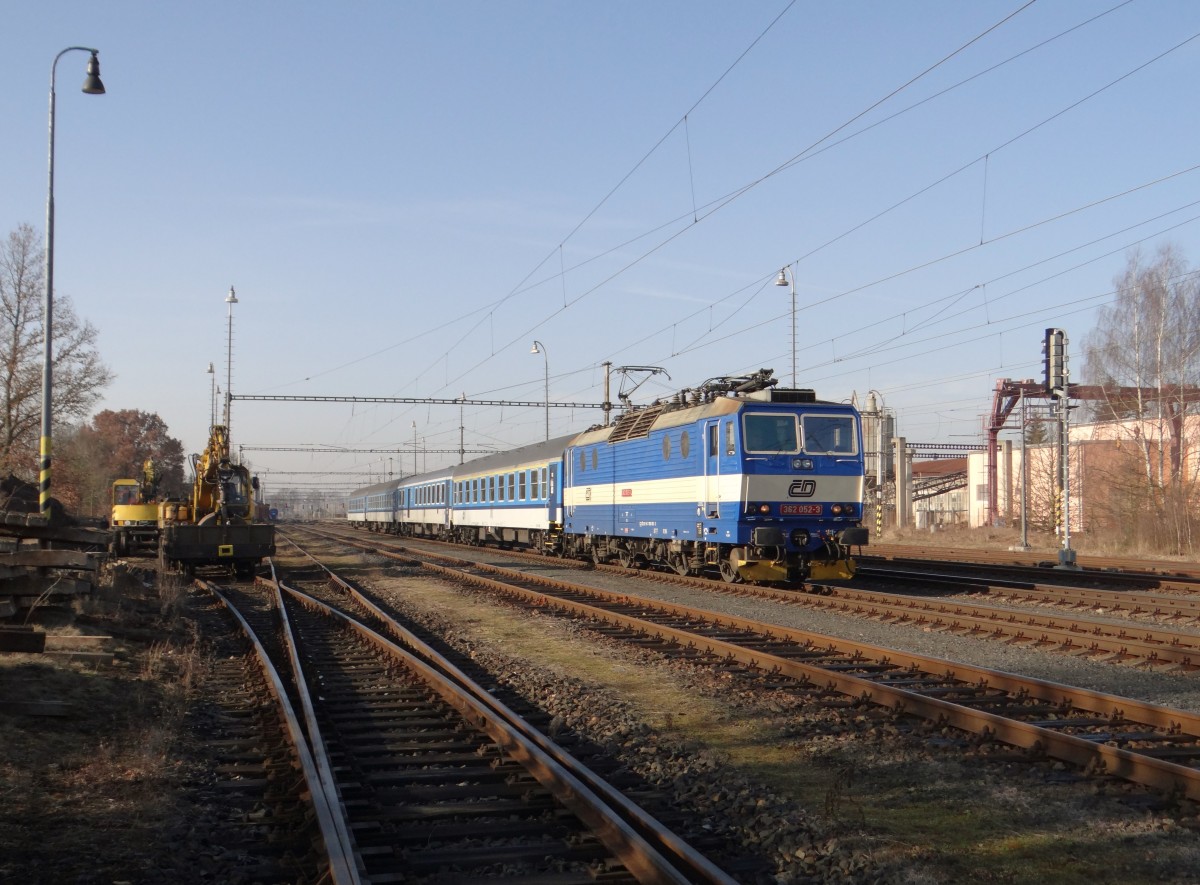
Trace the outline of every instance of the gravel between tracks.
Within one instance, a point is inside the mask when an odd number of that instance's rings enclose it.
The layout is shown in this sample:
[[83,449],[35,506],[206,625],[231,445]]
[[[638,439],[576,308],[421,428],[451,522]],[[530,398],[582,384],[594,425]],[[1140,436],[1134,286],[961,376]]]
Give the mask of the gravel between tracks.
[[[689,758],[690,731],[704,748],[697,765],[668,775],[703,784],[707,765],[713,773],[740,778],[737,789],[709,791],[722,798],[709,812],[726,827],[761,832],[781,883],[829,881],[922,884],[971,880],[1003,882],[1194,882],[1200,865],[1200,820],[1191,804],[1162,814],[1155,799],[1127,786],[1080,778],[1059,764],[1028,765],[996,746],[973,747],[952,732],[913,734],[871,711],[831,712],[814,708],[787,691],[768,694],[741,687],[704,667],[660,666],[660,656],[613,643],[612,656],[629,659],[650,682],[659,669],[672,669],[697,709],[668,710],[665,730],[662,715],[648,714],[653,725],[631,725],[638,713],[613,714],[612,700],[600,704],[545,675],[543,662],[502,661],[509,648],[498,650],[473,637],[475,614],[462,614],[466,626],[457,631],[471,656],[501,657],[498,666],[520,686],[532,670],[532,699],[559,712],[601,742],[615,729],[633,761],[647,742],[656,761],[676,765]],[[963,660],[1172,704],[1180,697],[1195,705],[1198,696],[1191,679],[870,622],[761,600],[676,587],[534,561],[520,566],[530,571],[568,575],[577,582],[848,637],[934,656]],[[469,558],[512,566],[502,553],[474,550]],[[701,708],[710,703],[723,705],[706,733]],[[766,761],[750,761],[737,743],[754,743]],[[553,630],[537,617],[539,634],[549,637]],[[722,743],[721,727],[733,731],[733,743]],[[540,660],[541,648],[527,653]]]
[[967,664],[1012,672],[1200,713],[1200,676],[1167,672],[1126,664],[1107,663],[1077,655],[1061,654],[998,641],[956,636],[932,629],[893,625],[819,610],[802,605],[789,605],[752,597],[673,586],[639,578],[635,571],[629,577],[580,569],[567,569],[555,563],[515,563],[492,552],[466,549],[461,555],[475,561],[525,569],[534,573],[566,577],[577,583],[609,591],[629,593],[719,612]]

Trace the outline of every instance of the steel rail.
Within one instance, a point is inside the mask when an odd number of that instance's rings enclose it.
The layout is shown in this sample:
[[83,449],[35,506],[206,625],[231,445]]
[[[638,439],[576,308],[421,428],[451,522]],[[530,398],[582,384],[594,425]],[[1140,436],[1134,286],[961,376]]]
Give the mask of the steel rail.
[[1153,595],[1141,590],[1111,590],[979,577],[918,572],[905,569],[883,569],[872,566],[861,566],[856,573],[856,578],[915,584],[925,587],[943,585],[967,592],[981,592],[1037,602],[1107,607],[1114,610],[1126,610],[1130,612],[1200,619],[1200,601],[1189,595]]
[[[338,621],[380,649],[401,660],[474,727],[487,734],[504,752],[517,761],[560,802],[582,820],[639,881],[656,885],[684,885],[688,883],[717,883],[732,885],[737,882],[693,850],[689,848],[684,869],[645,838],[575,773],[527,737],[513,722],[521,718],[494,698],[484,705],[477,693],[467,691],[440,668],[452,666],[432,649],[422,648],[422,655],[429,655],[433,663],[428,662],[360,621],[309,595],[280,583],[280,589],[305,607]],[[413,637],[417,647],[425,646]]]
[[306,784],[329,862],[329,876],[334,885],[362,885],[355,854],[347,851],[341,835],[344,827],[344,820],[339,827],[340,805],[335,797],[327,793],[317,765],[278,671],[254,630],[234,604],[212,582],[196,582],[213,595],[231,613],[254,648],[257,659],[274,696],[296,753],[298,766]]
[[292,671],[295,675],[294,684],[305,718],[307,736],[323,793],[331,804],[335,803],[340,812],[334,816],[334,825],[341,851],[347,856],[353,858],[361,857],[357,845],[347,824],[345,810],[333,771],[333,765],[325,742],[323,738],[308,682],[304,677],[299,651],[299,643],[284,604],[281,586],[277,578],[274,561],[268,560],[271,574],[270,580],[256,578],[255,583],[260,586],[265,585],[272,591],[276,609],[281,623],[281,639],[287,651]]
[[973,603],[946,601],[837,588],[829,595],[803,597],[802,604],[825,610],[854,615],[890,618],[892,623],[922,627],[947,632],[960,632],[1006,641],[1051,645],[1059,652],[1096,654],[1106,653],[1125,658],[1137,658],[1156,664],[1169,663],[1191,670],[1200,669],[1200,634],[1157,628],[1143,628],[1140,635],[1133,635],[1126,626],[1092,620],[1064,623],[1054,617],[1034,612],[1001,609]]
[[[908,558],[960,561],[967,563],[1005,563],[1019,566],[1038,567],[1055,557],[1057,552],[1029,552],[966,548],[930,547],[919,545],[887,544],[873,542],[870,547],[871,557],[892,560]],[[1186,561],[1156,560],[1081,554],[1076,557],[1082,574],[1119,569],[1132,577],[1155,577],[1167,579],[1199,580],[1200,572],[1193,563]]]
[[[1144,754],[1066,734],[1046,726],[1027,723],[847,673],[834,671],[656,622],[548,594],[544,589],[526,589],[470,571],[487,571],[507,579],[549,587],[565,582],[472,562],[465,570],[422,561],[422,566],[451,578],[470,581],[540,606],[556,606],[568,611],[662,638],[752,667],[782,674],[808,684],[822,684],[839,693],[866,700],[898,713],[912,714],[1068,762],[1090,771],[1100,771],[1170,794],[1179,793],[1193,800],[1200,799],[1200,770]],[[1127,719],[1149,727],[1173,731],[1195,742],[1200,732],[1200,715],[1065,685],[763,623],[705,610],[629,595],[573,586],[570,591],[617,604],[631,605],[738,630],[757,632],[762,638],[817,645],[894,668],[905,667],[950,680],[1008,692],[1022,698],[1091,713],[1116,722]],[[380,555],[410,561],[413,557],[376,551]],[[1069,728],[1072,721],[1063,718],[1058,724]]]
[[[968,603],[952,603],[831,585],[821,587],[817,594],[739,584],[718,583],[699,578],[682,577],[670,572],[634,571],[639,578],[701,588],[715,592],[773,600],[791,605],[805,605],[852,616],[892,616],[898,621],[948,632],[957,631],[993,639],[1055,646],[1060,653],[1110,654],[1122,658],[1135,658],[1158,664],[1172,664],[1191,670],[1200,669],[1200,634],[1157,628],[1144,629],[1141,635],[1133,635],[1108,622],[1087,620],[1078,628],[1058,623],[1050,616]],[[1038,588],[1034,584],[1011,582],[999,585],[998,594],[1039,601],[1077,600],[1078,604],[1097,605],[1133,613],[1200,617],[1200,603],[1183,600],[1145,599],[1141,594],[1078,588]],[[983,579],[933,576],[934,583],[978,583],[980,589],[996,589],[997,584]],[[374,549],[364,542],[322,532],[317,534],[365,549]],[[546,557],[506,550],[505,555],[545,563]],[[592,568],[615,574],[632,574],[626,567],[599,565]],[[929,576],[902,573],[902,580],[924,584]],[[935,616],[928,620],[913,616],[914,611],[926,611]],[[859,576],[878,574],[876,569],[859,569]],[[1026,633],[1022,628],[1037,630],[1036,634]]]
[[459,668],[398,622],[358,589],[335,573],[290,538],[286,538],[297,550],[325,572],[330,582],[381,621],[396,638],[432,663],[479,701],[510,721],[513,726],[561,764],[568,768],[611,806],[618,809],[640,834],[696,877],[697,881],[723,881],[724,873],[672,831],[597,775],[521,717],[512,712]]

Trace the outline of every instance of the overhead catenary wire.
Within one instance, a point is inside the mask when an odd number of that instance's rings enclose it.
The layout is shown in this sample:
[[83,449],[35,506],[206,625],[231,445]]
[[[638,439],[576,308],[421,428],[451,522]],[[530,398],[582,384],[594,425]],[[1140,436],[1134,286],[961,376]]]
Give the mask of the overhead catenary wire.
[[[561,242],[557,248],[557,251],[559,251],[560,257],[560,271],[559,276],[565,279],[565,274],[571,271],[571,267],[563,267],[562,264],[562,258],[563,254],[562,249],[562,244]],[[522,334],[518,336],[514,336],[513,341],[519,340],[523,339],[526,335],[528,333],[522,333]],[[678,232],[669,238],[666,242],[669,242],[679,235],[683,232]],[[612,279],[612,277],[608,277],[599,285],[603,285],[608,282]],[[555,311],[555,313],[547,316],[546,319],[548,319],[562,311]],[[993,239],[986,241],[989,242],[997,242],[995,241],[999,238],[991,238]],[[662,248],[662,245],[665,245],[665,243],[656,247],[655,251]],[[448,360],[448,359],[445,354],[442,359],[447,360],[446,364],[449,365]],[[1119,4],[1119,6],[1115,7],[1113,7],[1113,9],[1120,8],[1120,6],[1123,6],[1127,4]],[[586,367],[585,369],[579,369],[578,371],[580,372],[587,371]],[[455,379],[451,379],[450,378],[449,383],[454,383]],[[673,356],[675,352],[675,348],[672,348],[672,354]],[[942,296],[945,298],[950,298],[955,296]],[[1029,4],[1024,5],[1026,6],[1021,7],[1021,10],[1022,9],[1026,8]],[[583,222],[581,222],[581,224],[586,223],[587,219],[585,218]],[[903,271],[900,273],[904,273],[911,272],[911,270],[907,271]],[[822,302],[827,303],[828,299],[824,299]],[[653,334],[658,334],[656,333],[652,333],[651,335],[646,337],[653,337]],[[1067,109],[1062,110],[1064,111],[1060,111],[1060,113],[1064,113]],[[726,320],[722,320],[719,322],[723,323],[727,321]],[[679,352],[688,352],[686,349],[681,351]],[[565,298],[565,287],[564,285],[564,300]],[[443,326],[439,326],[438,329],[444,328]],[[1013,235],[1013,232],[1009,232],[1011,233],[1007,235]],[[966,292],[972,291],[970,290],[963,290]],[[1045,221],[1041,222],[1038,223],[1048,223]],[[1017,138],[1022,137],[1021,135],[1018,135]],[[1075,27],[1079,27],[1083,25],[1078,25]],[[1081,99],[1081,101],[1086,100],[1086,97],[1085,99]],[[1127,74],[1124,76],[1128,76],[1131,74]],[[1093,97],[1095,94],[1099,94],[1097,93],[1093,93]],[[720,300],[725,301],[726,299],[722,299]],[[537,325],[532,328],[537,328]],[[577,303],[577,301],[576,301],[571,303]],[[944,259],[937,259],[940,260],[946,260]],[[1189,40],[1191,39],[1195,39],[1193,38],[1189,38]],[[1151,62],[1147,62],[1148,65]],[[1026,130],[1027,133],[1030,130]],[[562,241],[566,243],[566,240]],[[726,298],[729,298],[729,296],[726,296]],[[707,309],[711,309],[711,307],[709,308],[705,308]],[[531,384],[534,382],[528,382]],[[986,153],[984,156],[987,157]],[[457,377],[462,377],[461,375]],[[872,284],[867,284],[870,285],[874,285]],[[980,284],[983,285],[987,285],[985,284]],[[1105,14],[1107,13],[1103,13],[1101,14]],[[652,253],[648,253],[646,254],[650,254]],[[961,298],[961,294],[960,292],[960,296]],[[566,309],[565,306],[564,309]],[[557,374],[556,377],[558,377]],[[1116,82],[1118,81],[1113,81]],[[1049,118],[1052,119],[1054,118]],[[871,124],[874,125],[876,124]],[[820,143],[819,141],[818,144]],[[644,255],[643,258],[645,257]],[[755,327],[750,327],[753,328]],[[967,327],[970,328],[972,327]]]

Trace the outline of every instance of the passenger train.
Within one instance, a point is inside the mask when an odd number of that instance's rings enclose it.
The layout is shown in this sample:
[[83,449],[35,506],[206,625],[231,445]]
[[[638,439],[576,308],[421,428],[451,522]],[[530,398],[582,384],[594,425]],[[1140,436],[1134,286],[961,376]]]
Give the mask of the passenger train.
[[727,582],[785,583],[850,578],[855,570],[850,548],[868,543],[868,530],[863,525],[864,463],[859,412],[851,405],[817,400],[812,390],[776,389],[777,382],[765,368],[751,376],[713,379],[668,400],[628,410],[612,424],[442,469],[356,490],[346,499],[349,523],[374,531],[484,545],[529,547],[549,555],[619,563],[632,568],[668,568],[682,575],[716,571]]

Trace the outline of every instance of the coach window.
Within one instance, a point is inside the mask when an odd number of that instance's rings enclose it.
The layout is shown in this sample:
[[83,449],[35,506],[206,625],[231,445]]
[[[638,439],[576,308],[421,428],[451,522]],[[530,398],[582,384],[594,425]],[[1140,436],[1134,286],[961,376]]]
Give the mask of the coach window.
[[547,483],[547,468],[543,467],[541,470],[541,484],[543,491],[544,499],[548,500],[550,496],[550,489]]
[[508,476],[508,496],[509,500],[516,500],[515,489],[515,474],[510,473]]
[[682,431],[680,437],[680,448],[682,458],[688,458],[690,451],[690,440],[687,431]]
[[531,470],[530,475],[531,491],[530,496],[532,500],[540,500],[539,474],[539,470],[535,468]]
[[526,470],[521,470],[518,475],[518,500],[527,500],[526,493]]

